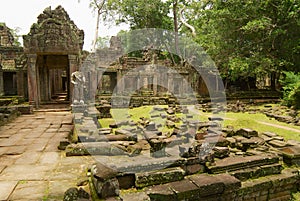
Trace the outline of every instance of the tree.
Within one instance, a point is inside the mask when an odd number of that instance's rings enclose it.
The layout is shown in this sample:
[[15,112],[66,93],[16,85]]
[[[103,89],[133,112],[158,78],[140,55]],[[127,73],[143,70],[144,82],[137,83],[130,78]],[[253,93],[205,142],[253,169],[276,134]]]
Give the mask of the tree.
[[14,39],[13,41],[13,45],[16,46],[20,47],[21,45],[20,41],[19,40],[21,36],[19,35],[20,29],[19,27],[15,27],[14,29],[10,29],[10,31]]
[[170,29],[172,25],[171,26],[171,21],[168,15],[169,11],[169,2],[165,2],[160,0],[151,0],[147,1],[141,0],[121,0],[123,1],[115,0],[108,0],[108,8],[110,12],[107,13],[107,16],[114,18],[117,24],[121,23],[125,23],[129,24],[131,29],[153,28],[157,28]]
[[96,48],[106,48],[110,46],[110,37],[108,36],[104,37],[98,37],[96,43]]
[[299,52],[299,38],[296,34],[300,32],[299,11],[299,2],[292,0],[285,0],[281,1],[273,0],[259,0],[255,1],[233,0],[220,1],[218,0],[205,0],[200,3],[193,3],[193,10],[192,14],[196,20],[193,23],[199,33],[197,36],[197,40],[208,52],[212,56],[223,76],[225,80],[234,80],[238,78],[244,78],[246,82],[248,77],[254,77],[262,75],[271,75],[272,89],[275,89],[275,85],[279,78],[281,70],[296,70],[295,67],[300,65]]
[[282,85],[283,85],[283,93],[284,91],[283,98],[283,103],[287,105],[288,106],[293,106],[297,109],[300,109],[300,74],[296,74],[292,72],[284,72],[284,78],[280,80]]
[[[100,21],[101,15],[107,12],[108,12],[107,7],[107,0],[90,0],[90,5],[89,5],[93,10],[96,14],[96,23],[95,34],[94,39],[92,45],[92,50],[95,51],[97,46],[99,28]],[[80,2],[80,0],[77,1]]]

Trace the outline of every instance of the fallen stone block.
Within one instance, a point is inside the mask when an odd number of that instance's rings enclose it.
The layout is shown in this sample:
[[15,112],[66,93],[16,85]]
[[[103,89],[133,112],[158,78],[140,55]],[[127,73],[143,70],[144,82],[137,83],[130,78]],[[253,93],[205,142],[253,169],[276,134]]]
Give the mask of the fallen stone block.
[[201,164],[192,164],[190,165],[186,165],[182,166],[183,169],[186,173],[188,175],[199,173],[201,173],[205,172],[205,166]]
[[254,137],[258,137],[258,132],[251,129],[245,128],[241,128],[243,129],[239,129],[236,133],[238,135],[245,136],[243,137],[249,138]]
[[174,167],[176,168],[169,168],[161,170],[148,172],[138,173],[135,174],[136,178],[135,183],[136,187],[141,188],[148,186],[156,185],[161,184],[177,181],[181,180],[183,179],[185,174],[184,170],[178,167]]
[[291,166],[292,165],[297,165],[295,166],[300,167],[300,146],[296,145],[297,146],[293,146],[281,148],[278,150],[282,153],[283,157],[283,160],[286,164]]
[[172,190],[168,184],[161,184],[163,185],[159,185],[151,187],[147,189],[147,194],[150,198],[150,200],[159,201],[169,200],[172,201],[178,200],[176,195],[174,191]]
[[280,148],[288,146],[288,144],[286,142],[277,140],[271,140],[267,142],[269,143],[268,144],[276,148]]
[[165,157],[166,155],[166,151],[165,151],[167,144],[167,142],[165,140],[161,139],[153,139],[149,140],[149,143],[151,147],[150,149],[150,153],[151,157],[156,157],[154,158],[161,157]]
[[220,159],[228,157],[230,153],[230,151],[228,147],[214,147],[213,149],[214,153],[214,156],[217,158],[222,158]]
[[118,196],[120,191],[119,184],[119,183],[116,177],[118,173],[114,170],[105,166],[100,163],[95,164],[91,169],[92,175],[92,181],[94,186],[97,193],[100,198],[106,198],[116,196]]
[[88,142],[90,143],[85,143],[71,144],[66,147],[66,156],[74,156],[93,155],[127,155],[127,153],[121,149],[114,145],[112,145],[106,142]]
[[63,201],[80,200],[89,200],[90,196],[88,193],[81,188],[77,189],[79,188],[72,187],[74,188],[69,188],[64,194],[64,196]]
[[124,134],[116,134],[118,135],[111,134],[105,135],[105,136],[108,142],[109,141],[137,141],[137,135],[135,134],[130,134],[130,133],[126,135]]
[[263,134],[271,138],[278,136],[276,133],[268,132],[263,132]]

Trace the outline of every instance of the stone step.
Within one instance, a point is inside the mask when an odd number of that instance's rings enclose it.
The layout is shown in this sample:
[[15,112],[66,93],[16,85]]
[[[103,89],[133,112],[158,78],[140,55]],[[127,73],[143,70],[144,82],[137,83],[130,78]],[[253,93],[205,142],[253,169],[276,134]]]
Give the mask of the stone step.
[[221,174],[212,176],[205,174],[196,175],[190,176],[181,181],[178,181],[160,185],[154,186],[147,189],[147,193],[151,200],[206,200],[207,197],[210,197],[210,199],[220,197],[220,194],[225,193],[230,193],[241,187],[241,182],[235,178],[227,174]]
[[194,200],[209,201],[220,200],[224,201],[241,200],[285,200],[287,201],[291,199],[291,193],[297,191],[298,184],[300,177],[296,170],[290,169],[286,169],[281,174],[268,176],[257,179],[251,179],[243,182],[228,174],[219,174],[215,175],[199,174],[188,177],[183,180],[169,183],[146,188],[146,192],[150,199],[151,200],[161,201],[168,200]]
[[279,174],[280,174],[283,168],[281,164],[272,164],[270,165],[266,165],[258,167],[248,168],[241,170],[230,172],[230,176],[231,175],[242,181],[248,180],[249,179],[253,179],[270,175]]
[[241,156],[231,157],[219,160],[216,161],[214,165],[210,166],[207,167],[209,173],[214,173],[214,174],[218,173],[229,172],[243,169],[248,168],[258,167],[266,165],[274,164],[279,162],[279,157],[275,155],[271,154],[261,154],[263,155],[245,156]]
[[183,180],[185,173],[186,172],[182,169],[178,167],[174,167],[176,168],[167,168],[162,170],[146,172],[138,173],[135,174],[136,179],[135,181],[135,185],[137,188],[141,188],[149,186],[167,183],[177,181]]
[[296,192],[299,187],[299,183],[300,175],[298,174],[298,170],[294,169],[284,169],[281,174],[273,175],[268,176],[256,179],[253,179],[242,182],[242,187],[236,191],[236,195],[234,196],[245,200],[279,200],[286,201],[291,200],[291,193]]

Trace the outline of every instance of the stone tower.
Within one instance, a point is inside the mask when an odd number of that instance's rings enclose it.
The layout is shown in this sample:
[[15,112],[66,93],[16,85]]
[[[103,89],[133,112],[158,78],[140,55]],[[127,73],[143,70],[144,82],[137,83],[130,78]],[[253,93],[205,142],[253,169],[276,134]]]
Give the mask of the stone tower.
[[72,86],[70,83],[70,77],[72,73],[78,70],[81,60],[84,37],[84,32],[77,27],[66,12],[63,7],[59,6],[52,11],[51,7],[46,8],[38,17],[38,21],[32,25],[29,33],[23,36],[24,47],[24,51],[28,58],[27,62],[28,78],[28,94],[29,102],[37,108],[42,103],[51,102],[53,96],[58,93],[65,92],[67,95],[66,101],[71,101],[73,91]]

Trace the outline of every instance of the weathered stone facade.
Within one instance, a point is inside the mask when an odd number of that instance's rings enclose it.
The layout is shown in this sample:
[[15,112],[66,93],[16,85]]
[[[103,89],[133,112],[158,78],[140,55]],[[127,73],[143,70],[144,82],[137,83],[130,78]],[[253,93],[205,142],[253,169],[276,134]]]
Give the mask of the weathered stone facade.
[[110,43],[110,48],[98,49],[95,54],[98,77],[97,96],[99,101],[105,99],[109,101],[112,94],[118,95],[117,105],[127,105],[130,98],[130,105],[134,106],[168,104],[173,101],[168,99],[181,99],[180,101],[191,103],[190,97],[209,97],[209,91],[208,86],[214,91],[218,91],[218,83],[216,83],[216,74],[205,69],[200,73],[191,65],[173,64],[169,59],[159,59],[155,49],[145,47],[143,54],[143,57],[131,57],[124,53],[122,49],[121,40],[116,37],[112,37]]
[[38,21],[32,25],[29,33],[23,36],[24,44],[24,52],[28,58],[27,62],[28,78],[29,103],[37,107],[42,103],[51,102],[52,97],[57,93],[66,92],[67,96],[66,101],[70,101],[72,98],[72,94],[73,90],[70,84],[70,78],[72,73],[78,70],[81,59],[83,44],[84,34],[83,30],[78,29],[74,22],[69,17],[65,10],[60,5],[56,9],[52,10],[51,7],[46,8],[38,17]]
[[25,65],[26,59],[23,52],[23,48],[18,46],[14,45],[14,38],[12,34],[10,29],[4,24],[0,24],[0,95],[17,95],[21,96],[26,97],[27,93],[27,85],[26,72]]

